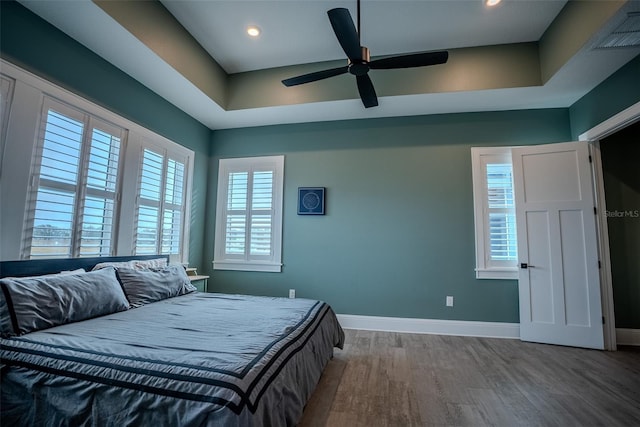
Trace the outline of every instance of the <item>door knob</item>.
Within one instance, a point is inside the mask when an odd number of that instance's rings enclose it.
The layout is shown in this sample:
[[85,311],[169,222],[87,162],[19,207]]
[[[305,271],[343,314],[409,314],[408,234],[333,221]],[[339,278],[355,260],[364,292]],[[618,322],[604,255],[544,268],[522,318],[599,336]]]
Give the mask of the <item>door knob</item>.
[[528,263],[521,263],[520,266],[523,269],[531,268],[535,268],[535,266],[527,264]]

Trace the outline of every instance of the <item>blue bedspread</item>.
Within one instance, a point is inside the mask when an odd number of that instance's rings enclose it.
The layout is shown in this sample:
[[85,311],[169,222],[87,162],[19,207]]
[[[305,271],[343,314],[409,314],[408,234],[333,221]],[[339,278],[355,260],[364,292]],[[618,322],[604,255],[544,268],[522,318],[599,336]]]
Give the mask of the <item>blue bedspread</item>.
[[283,426],[296,424],[335,346],[343,347],[344,335],[331,308],[326,303],[311,300],[196,293],[165,300],[134,309],[80,322],[60,326],[0,341],[0,353],[3,365],[1,391],[2,425],[200,426]]

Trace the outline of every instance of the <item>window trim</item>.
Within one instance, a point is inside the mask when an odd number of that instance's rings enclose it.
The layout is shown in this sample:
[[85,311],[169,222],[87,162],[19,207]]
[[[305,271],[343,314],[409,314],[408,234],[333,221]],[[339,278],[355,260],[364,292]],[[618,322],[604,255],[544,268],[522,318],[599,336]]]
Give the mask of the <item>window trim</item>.
[[511,280],[518,279],[519,273],[516,259],[511,266],[492,265],[488,258],[490,252],[489,245],[488,209],[486,175],[483,168],[483,157],[502,157],[512,163],[511,158],[511,147],[471,147],[473,191],[474,213],[475,244],[476,264],[475,273],[477,279],[502,279]]
[[[212,262],[214,270],[230,270],[264,272],[282,272],[282,230],[284,175],[284,155],[270,156],[219,159],[214,247],[214,258]],[[225,242],[226,207],[228,199],[228,177],[230,172],[248,172],[266,166],[274,172],[273,179],[272,224],[272,233],[271,256],[267,260],[264,255],[253,258],[249,255],[245,255],[242,259],[235,257],[227,257],[224,252]]]
[[[0,86],[6,89],[0,97],[0,165],[2,165],[4,157],[6,138],[14,92],[15,84],[15,79],[7,75],[0,75]],[[0,166],[0,177],[1,177],[3,168]],[[2,84],[2,82],[6,82],[6,84]]]

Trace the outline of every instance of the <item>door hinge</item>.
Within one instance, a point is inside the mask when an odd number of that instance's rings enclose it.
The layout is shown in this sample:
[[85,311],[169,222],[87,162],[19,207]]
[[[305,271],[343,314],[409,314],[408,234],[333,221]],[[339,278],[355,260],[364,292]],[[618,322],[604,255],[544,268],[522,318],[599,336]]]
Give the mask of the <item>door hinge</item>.
[[601,269],[602,267],[601,261],[599,259],[598,261],[598,268]]
[[597,210],[595,206],[593,209],[595,215],[597,215]]
[[593,163],[592,157],[593,156],[589,155],[589,163]]
[[602,324],[603,324],[607,323],[605,322],[605,318],[606,317],[602,316]]

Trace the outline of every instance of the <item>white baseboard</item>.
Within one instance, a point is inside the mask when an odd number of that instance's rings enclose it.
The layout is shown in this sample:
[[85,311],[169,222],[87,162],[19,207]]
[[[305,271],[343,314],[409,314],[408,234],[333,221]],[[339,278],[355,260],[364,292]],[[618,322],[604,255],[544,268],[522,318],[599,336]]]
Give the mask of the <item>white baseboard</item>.
[[348,329],[370,330],[379,331],[411,333],[465,336],[520,339],[520,331],[519,324],[513,323],[466,321],[385,317],[337,314],[338,319],[343,328]]
[[617,345],[627,345],[640,346],[640,329],[634,329],[616,328],[616,341]]
[[[448,335],[517,339],[521,338],[519,324],[513,323],[469,321],[405,318],[370,316],[338,314],[337,317],[342,327],[346,329],[353,329],[392,332]],[[640,346],[640,329],[632,329],[616,328],[616,341],[618,345],[627,345]]]

